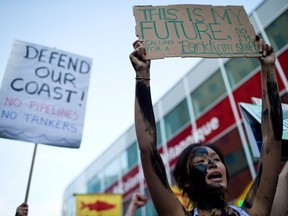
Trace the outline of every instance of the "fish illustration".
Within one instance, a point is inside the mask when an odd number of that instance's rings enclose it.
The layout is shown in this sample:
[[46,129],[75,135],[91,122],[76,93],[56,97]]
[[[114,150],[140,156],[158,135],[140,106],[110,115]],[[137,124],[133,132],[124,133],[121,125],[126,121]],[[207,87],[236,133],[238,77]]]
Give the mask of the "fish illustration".
[[103,211],[108,210],[114,208],[115,208],[116,204],[112,204],[104,201],[97,200],[93,203],[87,203],[81,202],[81,209],[87,208],[91,211]]

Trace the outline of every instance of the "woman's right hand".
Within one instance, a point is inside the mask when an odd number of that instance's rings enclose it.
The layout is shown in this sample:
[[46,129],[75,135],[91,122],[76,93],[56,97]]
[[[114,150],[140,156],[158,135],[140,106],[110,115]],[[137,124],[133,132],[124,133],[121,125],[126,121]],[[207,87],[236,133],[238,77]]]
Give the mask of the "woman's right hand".
[[133,43],[134,50],[130,55],[130,60],[136,73],[136,78],[150,79],[150,65],[151,61],[146,59],[146,49],[144,43],[143,45],[143,41],[137,40]]

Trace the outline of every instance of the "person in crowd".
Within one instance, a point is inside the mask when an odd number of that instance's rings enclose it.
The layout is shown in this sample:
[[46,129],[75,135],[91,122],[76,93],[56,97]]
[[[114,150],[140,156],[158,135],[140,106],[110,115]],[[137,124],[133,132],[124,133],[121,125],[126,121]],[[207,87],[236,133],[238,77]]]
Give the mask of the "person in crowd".
[[15,216],[27,216],[28,214],[28,204],[24,203],[21,204],[21,205],[17,207],[16,211]]
[[145,195],[138,192],[134,193],[133,193],[130,203],[125,214],[125,216],[134,216],[137,208],[139,208],[145,205],[147,201],[147,197]]
[[[156,129],[151,96],[150,75],[150,67],[151,61],[146,58],[146,50],[142,41],[138,40],[133,43],[134,50],[130,55],[130,60],[136,73],[135,98],[135,127],[144,175],[152,200],[157,212],[159,216],[204,215],[228,215],[232,216],[241,215],[270,215],[277,185],[277,182],[280,171],[281,153],[282,123],[282,109],[279,95],[277,82],[274,69],[276,58],[272,47],[256,37],[255,43],[257,44],[261,57],[258,58],[261,66],[262,96],[262,122],[261,126],[263,142],[259,163],[257,175],[246,197],[242,207],[236,207],[229,204],[225,201],[225,195],[229,178],[228,171],[221,154],[214,144],[192,144],[182,151],[178,159],[175,166],[173,175],[179,187],[183,190],[183,194],[187,195],[194,206],[193,210],[188,212],[181,204],[170,188],[167,178],[164,165],[156,146]],[[165,77],[165,71],[162,76]]]

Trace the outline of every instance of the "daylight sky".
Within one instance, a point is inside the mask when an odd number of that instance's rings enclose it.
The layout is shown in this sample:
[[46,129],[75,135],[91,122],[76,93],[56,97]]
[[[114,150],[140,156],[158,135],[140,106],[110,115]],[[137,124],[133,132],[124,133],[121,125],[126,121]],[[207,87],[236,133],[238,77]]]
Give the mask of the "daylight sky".
[[[92,58],[93,61],[82,142],[79,149],[71,149],[42,145],[38,146],[28,201],[29,207],[29,216],[61,216],[62,199],[65,188],[92,162],[110,145],[133,124],[133,119],[135,74],[128,57],[132,50],[132,43],[137,39],[135,35],[135,21],[132,11],[133,5],[201,4],[224,5],[243,5],[248,14],[261,3],[261,0],[220,0],[182,1],[162,0],[117,1],[107,0],[103,1],[89,0],[0,0],[0,84],[3,78],[13,42],[15,39],[50,47],[56,47],[57,49]],[[20,141],[0,138],[0,216],[11,216],[15,214],[15,208],[24,201],[34,144]],[[161,60],[153,60],[151,67],[151,81],[152,99],[154,103],[158,100],[200,60],[196,58],[170,58]]]

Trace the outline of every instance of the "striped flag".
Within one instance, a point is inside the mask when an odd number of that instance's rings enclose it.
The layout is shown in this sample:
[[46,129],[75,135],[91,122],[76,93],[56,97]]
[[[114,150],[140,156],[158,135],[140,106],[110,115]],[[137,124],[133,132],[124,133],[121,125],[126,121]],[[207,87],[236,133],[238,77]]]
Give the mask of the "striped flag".
[[102,193],[104,194],[76,194],[76,216],[121,216],[122,212],[122,195],[120,194],[108,194]]
[[181,190],[175,185],[170,185],[170,187],[174,193],[177,197],[178,199],[185,208],[185,209],[189,211],[193,209],[193,205],[189,199],[188,197],[182,195],[182,190]]

